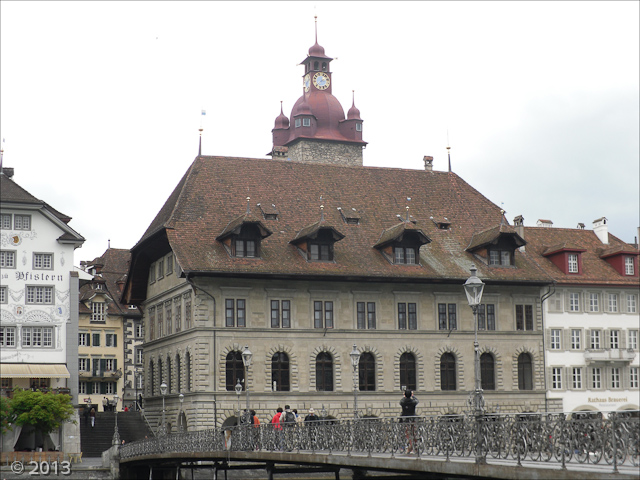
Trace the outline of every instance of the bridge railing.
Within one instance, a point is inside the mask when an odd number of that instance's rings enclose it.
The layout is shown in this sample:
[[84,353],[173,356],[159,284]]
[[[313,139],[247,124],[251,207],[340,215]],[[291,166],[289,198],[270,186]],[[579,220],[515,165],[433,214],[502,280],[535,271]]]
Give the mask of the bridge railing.
[[625,463],[638,466],[640,449],[640,429],[638,412],[611,412],[607,414],[588,412],[573,412],[569,414],[517,414],[453,415],[395,418],[368,418],[353,420],[331,420],[291,425],[274,426],[270,424],[244,425],[162,436],[123,445],[119,451],[122,459],[154,454],[225,451],[257,451],[314,452],[358,454],[388,454],[392,456],[409,453],[416,456],[474,457],[484,462],[493,459],[512,459],[517,461],[552,462],[564,465],[570,462],[578,463],[609,464],[615,470]]

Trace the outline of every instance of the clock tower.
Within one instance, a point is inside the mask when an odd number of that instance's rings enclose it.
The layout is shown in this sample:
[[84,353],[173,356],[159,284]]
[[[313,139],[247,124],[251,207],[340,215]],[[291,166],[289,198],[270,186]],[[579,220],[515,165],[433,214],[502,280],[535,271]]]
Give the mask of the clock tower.
[[325,55],[324,48],[317,43],[317,24],[315,44],[309,49],[307,57],[300,63],[305,67],[302,79],[302,95],[293,106],[290,117],[291,121],[281,111],[272,130],[273,146],[270,154],[274,158],[285,158],[289,160],[311,163],[322,163],[352,166],[363,166],[362,151],[366,144],[362,139],[363,122],[353,100],[346,118],[341,104],[332,93],[333,81],[329,63],[334,59]]

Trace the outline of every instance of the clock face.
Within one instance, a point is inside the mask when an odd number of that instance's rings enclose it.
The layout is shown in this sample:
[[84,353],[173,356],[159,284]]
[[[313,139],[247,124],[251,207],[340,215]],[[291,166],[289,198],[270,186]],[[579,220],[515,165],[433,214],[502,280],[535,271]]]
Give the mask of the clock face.
[[308,92],[310,88],[311,81],[310,76],[308,73],[304,78],[303,81],[303,85],[305,92]]
[[326,73],[322,72],[317,72],[313,77],[313,83],[316,88],[320,90],[324,90],[328,88],[329,87],[330,81],[329,77]]

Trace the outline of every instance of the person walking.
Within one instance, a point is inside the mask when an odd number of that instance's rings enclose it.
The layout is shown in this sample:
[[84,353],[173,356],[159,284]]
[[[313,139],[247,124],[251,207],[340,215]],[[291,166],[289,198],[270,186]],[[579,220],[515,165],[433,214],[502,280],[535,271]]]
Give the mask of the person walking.
[[403,397],[399,403],[402,409],[400,421],[402,423],[406,423],[405,433],[407,440],[407,454],[412,453],[415,443],[415,431],[416,411],[416,407],[419,402],[411,390],[406,389]]
[[95,425],[95,421],[96,413],[94,408],[91,408],[89,415],[91,423],[91,424],[92,429]]
[[282,431],[284,439],[284,446],[286,451],[291,451],[293,441],[292,437],[294,433],[293,428],[296,424],[296,419],[295,415],[291,409],[289,405],[285,405],[285,409],[280,418],[280,423],[282,426]]
[[283,409],[279,406],[276,411],[276,414],[272,417],[271,422],[274,430],[274,434],[279,447],[281,450],[283,447],[283,437],[282,433],[281,417],[283,413]]
[[255,410],[252,409],[250,412],[252,421],[253,429],[253,447],[256,451],[260,449],[260,422],[256,414]]

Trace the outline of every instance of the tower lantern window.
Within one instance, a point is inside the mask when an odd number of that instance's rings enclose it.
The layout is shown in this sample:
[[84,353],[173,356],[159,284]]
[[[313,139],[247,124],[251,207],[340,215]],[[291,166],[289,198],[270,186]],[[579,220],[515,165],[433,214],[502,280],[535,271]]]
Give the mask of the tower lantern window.
[[316,72],[319,68],[319,63],[320,62],[316,61],[314,63],[314,70],[316,70]]
[[328,63],[324,62],[322,64],[322,71],[326,72],[327,70],[327,64]]

